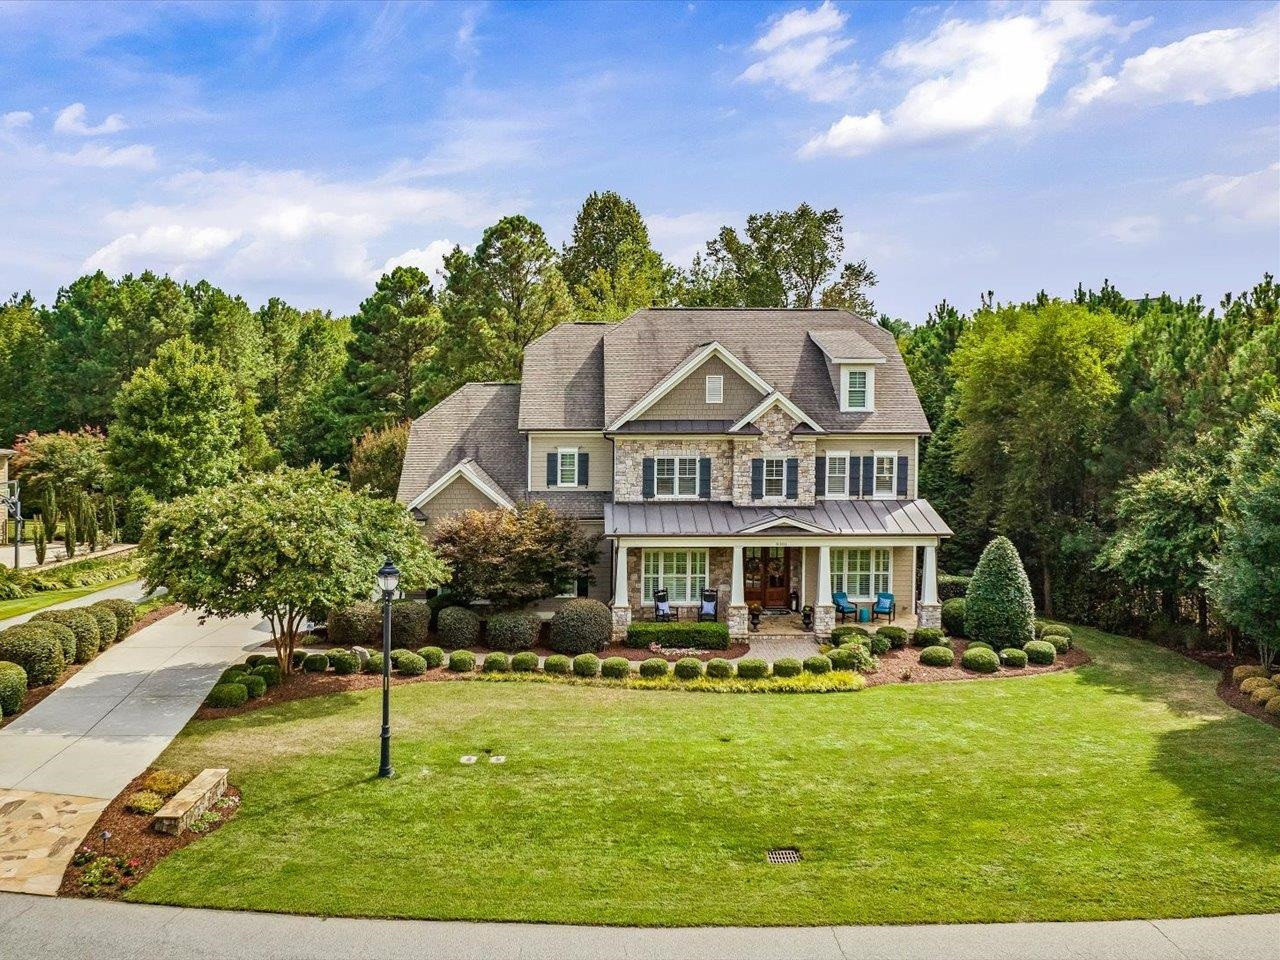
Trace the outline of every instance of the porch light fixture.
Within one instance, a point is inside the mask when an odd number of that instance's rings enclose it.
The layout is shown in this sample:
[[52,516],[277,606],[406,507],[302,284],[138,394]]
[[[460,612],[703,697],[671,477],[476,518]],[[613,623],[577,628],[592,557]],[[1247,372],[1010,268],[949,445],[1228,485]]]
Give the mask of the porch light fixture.
[[397,589],[400,578],[400,572],[389,557],[377,572],[377,581],[382,597],[382,615],[383,661],[381,749],[379,777],[389,777],[393,775],[390,759],[389,703],[391,636],[391,601]]

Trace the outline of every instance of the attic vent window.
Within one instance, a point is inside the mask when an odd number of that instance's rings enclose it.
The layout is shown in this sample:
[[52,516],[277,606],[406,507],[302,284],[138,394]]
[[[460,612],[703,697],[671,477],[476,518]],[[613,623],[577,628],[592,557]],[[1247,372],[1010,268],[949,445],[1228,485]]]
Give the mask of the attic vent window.
[[705,379],[705,395],[706,403],[711,404],[719,404],[723,402],[723,375],[708,375]]

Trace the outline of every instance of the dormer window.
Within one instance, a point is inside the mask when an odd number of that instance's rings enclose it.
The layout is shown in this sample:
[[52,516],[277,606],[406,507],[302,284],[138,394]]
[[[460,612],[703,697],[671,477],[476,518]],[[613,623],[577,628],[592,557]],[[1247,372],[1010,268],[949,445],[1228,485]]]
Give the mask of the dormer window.
[[874,411],[874,367],[842,367],[842,389],[841,398],[843,411],[847,412]]
[[707,375],[705,379],[705,402],[708,404],[721,404],[723,401],[723,375]]

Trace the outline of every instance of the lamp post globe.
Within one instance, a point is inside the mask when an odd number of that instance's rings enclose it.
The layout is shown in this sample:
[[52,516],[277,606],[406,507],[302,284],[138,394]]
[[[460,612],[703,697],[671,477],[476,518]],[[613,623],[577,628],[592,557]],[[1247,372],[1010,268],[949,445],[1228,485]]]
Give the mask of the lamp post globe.
[[381,749],[380,758],[379,777],[391,777],[393,773],[390,758],[389,694],[390,685],[391,621],[391,602],[400,580],[400,572],[389,557],[377,573],[377,582],[382,596],[382,617],[383,661]]

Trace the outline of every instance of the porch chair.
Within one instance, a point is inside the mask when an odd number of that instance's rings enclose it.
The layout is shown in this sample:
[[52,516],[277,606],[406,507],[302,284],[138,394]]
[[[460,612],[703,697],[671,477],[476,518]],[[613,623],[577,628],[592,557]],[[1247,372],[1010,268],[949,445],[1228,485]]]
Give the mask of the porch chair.
[[833,593],[832,598],[835,610],[840,616],[840,621],[844,622],[848,615],[852,614],[856,616],[857,610],[856,606],[850,603],[846,592],[841,591]]
[[895,615],[895,599],[893,593],[878,593],[872,611],[872,618],[873,620],[880,616],[886,616],[891,624]]
[[654,620],[660,622],[669,622],[676,619],[677,615],[673,610],[669,601],[669,595],[667,589],[663,588],[655,591],[653,595],[654,605]]
[[716,621],[718,618],[717,614],[718,602],[718,594],[716,590],[712,589],[703,589],[701,596],[701,603],[699,608],[698,617],[698,621]]

